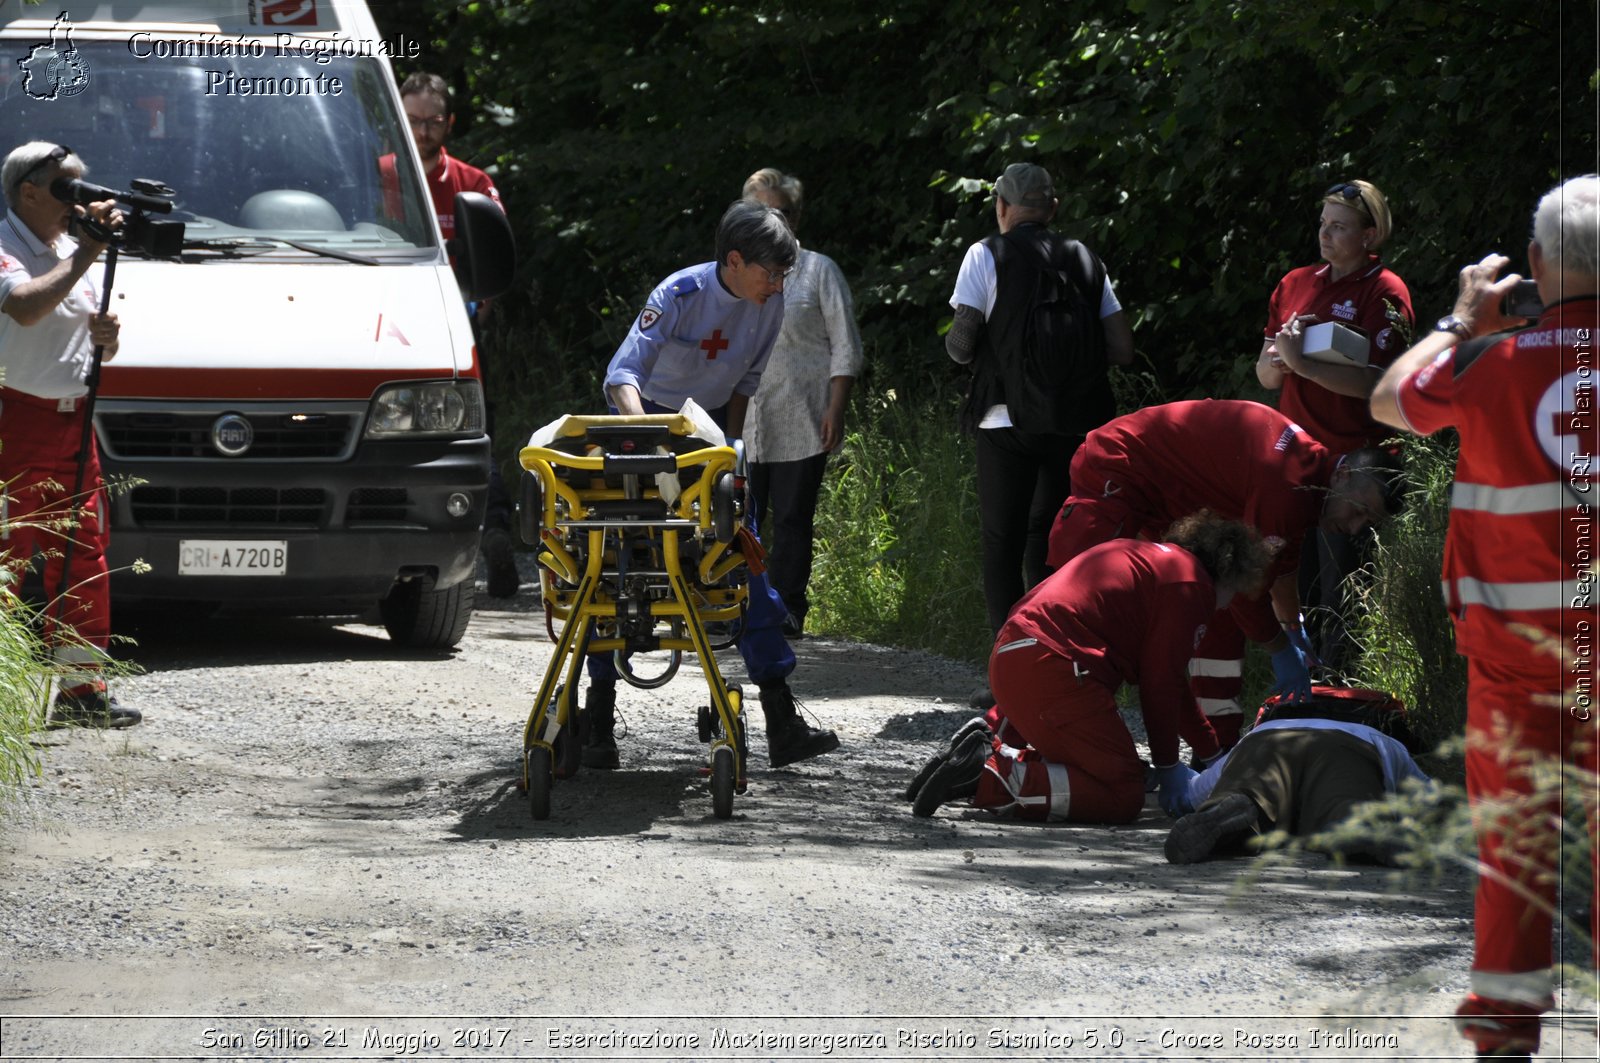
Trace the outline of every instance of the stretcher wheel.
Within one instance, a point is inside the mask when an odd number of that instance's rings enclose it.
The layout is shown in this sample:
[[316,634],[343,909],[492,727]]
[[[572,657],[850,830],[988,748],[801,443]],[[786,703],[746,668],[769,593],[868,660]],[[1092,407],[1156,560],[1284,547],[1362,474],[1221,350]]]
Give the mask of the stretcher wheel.
[[718,717],[711,706],[700,706],[697,711],[697,725],[699,740],[703,743],[709,743],[721,733],[720,722]]
[[[569,706],[566,725],[562,726],[553,742],[554,754],[553,759],[554,777],[564,779],[573,777],[579,769],[581,756],[582,734],[579,714],[574,706]],[[560,706],[565,695],[565,684],[557,685],[551,706]]]
[[520,479],[520,492],[517,504],[517,516],[519,533],[525,545],[536,546],[540,545],[543,513],[542,486],[538,475],[528,470],[524,470]]
[[732,815],[736,776],[736,757],[733,749],[728,746],[720,746],[713,750],[712,759],[712,776],[711,781],[714,816],[719,819],[729,819]]
[[736,520],[734,475],[725,471],[716,480],[712,487],[712,513],[714,534],[717,541],[725,544],[734,540]]
[[530,810],[535,821],[549,819],[551,809],[552,761],[550,748],[541,746],[533,746],[525,750],[525,769]]

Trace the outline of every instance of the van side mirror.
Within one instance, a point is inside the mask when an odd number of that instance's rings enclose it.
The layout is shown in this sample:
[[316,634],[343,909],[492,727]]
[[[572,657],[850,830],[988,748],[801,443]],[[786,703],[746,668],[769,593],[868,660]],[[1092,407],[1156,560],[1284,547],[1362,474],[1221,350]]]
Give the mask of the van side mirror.
[[467,299],[478,300],[497,297],[511,288],[515,271],[515,249],[512,231],[504,212],[494,201],[481,193],[462,192],[457,194],[455,202],[455,235],[449,249],[454,258],[454,270],[463,293]]

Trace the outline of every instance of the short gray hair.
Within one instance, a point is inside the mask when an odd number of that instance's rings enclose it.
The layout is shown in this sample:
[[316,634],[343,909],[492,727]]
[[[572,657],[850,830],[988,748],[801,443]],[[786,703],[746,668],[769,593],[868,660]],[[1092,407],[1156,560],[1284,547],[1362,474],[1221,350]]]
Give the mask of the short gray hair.
[[[46,164],[52,154],[65,146],[45,141],[32,141],[15,148],[0,166],[0,181],[8,206],[15,209],[20,201],[20,186],[25,183],[43,186],[52,171]],[[68,149],[68,154],[59,161],[55,176],[82,177],[87,171],[87,167],[79,157]]]
[[1600,175],[1589,174],[1567,180],[1550,191],[1540,200],[1533,217],[1533,239],[1540,247],[1547,261],[1567,274],[1600,280]]
[[730,252],[738,251],[746,262],[761,263],[780,270],[787,270],[798,258],[798,243],[780,211],[751,200],[740,199],[729,206],[719,222],[716,237],[716,252],[718,265],[727,265]]

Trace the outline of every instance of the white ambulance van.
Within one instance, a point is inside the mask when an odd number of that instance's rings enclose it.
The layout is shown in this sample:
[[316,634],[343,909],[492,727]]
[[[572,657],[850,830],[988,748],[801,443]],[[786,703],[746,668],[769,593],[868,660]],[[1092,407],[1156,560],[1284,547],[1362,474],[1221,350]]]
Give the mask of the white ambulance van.
[[103,367],[94,416],[107,481],[137,481],[111,493],[113,608],[177,603],[193,609],[340,615],[378,613],[394,641],[410,647],[445,648],[459,642],[473,609],[473,580],[491,461],[479,367],[463,298],[484,298],[510,283],[510,226],[487,198],[462,196],[456,239],[444,247],[401,105],[390,58],[417,58],[417,42],[381,36],[366,5],[345,0],[50,0],[37,4],[0,0],[0,155],[31,139],[67,145],[89,165],[88,181],[122,191],[161,181],[173,190],[171,213],[150,218],[183,223],[181,254],[165,259],[131,238],[119,251],[110,304],[122,324],[120,352]]

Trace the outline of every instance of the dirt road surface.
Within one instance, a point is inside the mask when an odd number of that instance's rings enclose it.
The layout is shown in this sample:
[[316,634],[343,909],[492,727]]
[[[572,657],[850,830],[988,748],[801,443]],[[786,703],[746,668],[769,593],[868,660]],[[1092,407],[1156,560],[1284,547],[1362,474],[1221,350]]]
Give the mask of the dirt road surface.
[[965,719],[974,670],[929,656],[819,638],[799,642],[795,690],[844,745],[834,756],[770,771],[758,712],[752,711],[751,787],[729,821],[714,820],[693,716],[705,683],[691,664],[661,691],[622,690],[623,768],[556,782],[553,817],[534,823],[516,784],[522,722],[550,649],[527,587],[512,608],[480,610],[459,652],[422,659],[397,650],[376,627],[287,620],[144,625],[130,653],[147,671],[118,687],[146,723],[125,733],[51,732],[43,741],[44,774],[0,832],[0,1059],[432,1059],[1465,1058],[1447,1020],[1465,985],[1471,926],[1467,875],[1405,886],[1389,872],[1306,859],[1252,876],[1246,861],[1173,868],[1160,855],[1168,823],[1153,803],[1127,828],[1018,826],[955,808],[915,821],[898,796],[913,766]]

